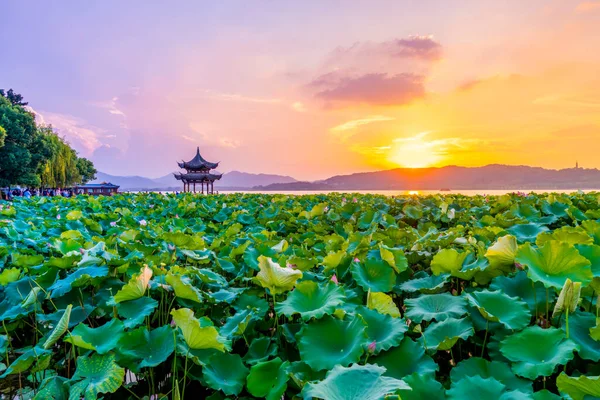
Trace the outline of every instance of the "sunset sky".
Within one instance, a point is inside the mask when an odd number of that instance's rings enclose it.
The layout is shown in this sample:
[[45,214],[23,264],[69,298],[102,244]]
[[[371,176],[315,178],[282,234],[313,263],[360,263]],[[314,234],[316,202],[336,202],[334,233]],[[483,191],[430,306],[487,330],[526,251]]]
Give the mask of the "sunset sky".
[[0,6],[0,88],[13,88],[28,100],[42,122],[52,124],[82,155],[93,159],[98,169],[109,174],[158,177],[178,169],[175,161],[192,158],[198,145],[206,159],[221,162],[220,170],[288,174],[300,179],[321,179],[332,175],[391,168],[453,165],[476,166],[493,163],[522,164],[554,168],[573,167],[577,159],[583,167],[600,169],[600,1],[554,0],[357,1],[352,0],[252,1],[38,1],[1,1]]

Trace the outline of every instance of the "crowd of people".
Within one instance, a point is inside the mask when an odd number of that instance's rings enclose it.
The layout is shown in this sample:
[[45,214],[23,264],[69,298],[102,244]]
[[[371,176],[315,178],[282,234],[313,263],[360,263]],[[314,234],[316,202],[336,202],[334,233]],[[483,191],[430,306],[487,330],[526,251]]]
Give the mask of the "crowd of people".
[[71,197],[75,194],[72,189],[50,188],[45,189],[27,188],[23,189],[19,188],[15,189],[0,189],[0,200],[11,200],[15,197],[21,197],[28,198],[40,196],[47,197],[59,196],[66,197]]

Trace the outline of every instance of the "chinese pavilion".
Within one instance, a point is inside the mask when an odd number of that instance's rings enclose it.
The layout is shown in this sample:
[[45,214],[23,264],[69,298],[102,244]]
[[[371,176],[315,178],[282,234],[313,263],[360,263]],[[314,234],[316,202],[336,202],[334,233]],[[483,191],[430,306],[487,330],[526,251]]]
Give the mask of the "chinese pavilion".
[[192,192],[196,193],[196,183],[200,184],[200,191],[204,194],[206,188],[206,194],[210,194],[214,193],[214,181],[221,179],[222,174],[216,174],[209,172],[213,169],[217,168],[219,163],[214,163],[206,161],[201,155],[198,146],[197,152],[194,158],[187,162],[178,162],[179,167],[186,170],[186,173],[174,173],[175,178],[183,182],[184,188],[184,192]]

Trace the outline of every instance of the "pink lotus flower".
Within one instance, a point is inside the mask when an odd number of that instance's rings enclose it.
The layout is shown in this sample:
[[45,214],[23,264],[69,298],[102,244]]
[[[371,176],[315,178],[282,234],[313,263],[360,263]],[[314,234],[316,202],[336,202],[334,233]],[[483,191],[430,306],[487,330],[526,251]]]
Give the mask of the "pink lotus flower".
[[58,220],[62,219],[61,218],[60,214],[58,214],[56,218]]
[[139,223],[141,226],[145,226],[147,225],[147,221],[144,219],[143,219],[139,221]]
[[176,325],[176,323],[173,318],[170,324],[172,326],[170,327],[175,327]]
[[176,214],[175,218],[179,218],[179,216],[180,215]]
[[169,251],[173,251],[175,250],[175,246],[170,244],[168,244],[168,249]]
[[360,262],[360,259],[356,257],[352,260],[355,262]]
[[327,213],[329,210],[330,209],[329,206],[327,206],[324,208],[324,212]]
[[115,227],[117,226],[117,222],[115,221],[111,221],[110,224],[111,227]]
[[375,352],[377,342],[375,340],[368,345],[368,351],[371,355],[372,354]]
[[352,203],[357,203],[358,201],[358,200],[355,196],[352,201],[354,202]]
[[149,208],[153,209],[151,208],[154,208],[154,204],[151,204],[150,203]]
[[336,284],[338,284],[339,283],[336,275],[335,274],[331,277],[331,281],[335,283]]
[[85,249],[84,248],[80,248],[79,250],[81,254],[84,254],[85,253]]

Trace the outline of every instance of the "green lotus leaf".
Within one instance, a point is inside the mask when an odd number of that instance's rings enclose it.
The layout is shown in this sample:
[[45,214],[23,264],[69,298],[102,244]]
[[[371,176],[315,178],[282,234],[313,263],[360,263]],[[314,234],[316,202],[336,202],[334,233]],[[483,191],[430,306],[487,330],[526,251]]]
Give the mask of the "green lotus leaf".
[[391,296],[388,296],[387,294],[379,292],[370,292],[369,290],[367,297],[367,308],[375,310],[379,312],[379,313],[389,315],[393,317],[398,318],[401,316],[400,311],[394,302]]
[[64,341],[89,350],[94,350],[100,354],[105,354],[116,348],[119,341],[124,333],[124,327],[122,322],[117,319],[113,319],[109,322],[96,328],[92,328],[84,324],[77,325],[70,334],[66,337]]
[[44,343],[43,346],[44,349],[48,349],[59,340],[62,335],[67,331],[69,325],[69,321],[72,309],[72,304],[69,304],[65,310],[63,315],[50,334]]
[[514,330],[518,330],[522,329],[528,325],[531,319],[531,314],[527,304],[515,297],[511,297],[500,291],[489,291],[485,290],[483,291],[469,293],[465,295],[470,304],[478,309],[482,316],[487,320],[493,322],[499,322],[507,328]]
[[414,293],[414,292],[429,293],[434,293],[438,292],[443,289],[443,287],[447,280],[450,275],[448,274],[433,275],[429,275],[423,271],[419,271],[414,275],[413,279],[409,280],[405,282],[400,285],[400,289],[405,292]]
[[187,276],[175,275],[169,272],[166,276],[165,281],[171,286],[172,286],[176,296],[193,301],[198,303],[202,303],[202,294],[198,289],[194,287]]
[[[596,326],[597,320],[594,314],[580,311],[569,315],[569,338],[575,342],[579,346],[578,353],[582,359],[589,360],[596,362],[600,361],[600,348],[599,344],[591,335],[590,330]],[[566,333],[566,321],[563,317],[561,320],[562,328]]]
[[358,361],[364,352],[364,348],[367,338],[365,323],[360,317],[348,318],[341,320],[330,316],[326,316],[321,319],[305,324],[302,329],[296,336],[297,343],[301,359],[316,371],[332,368],[337,365],[345,366]]
[[386,368],[385,376],[389,376],[398,379],[402,379],[407,376],[412,374],[416,374],[420,376],[426,376],[435,377],[435,373],[439,367],[430,356],[426,354],[423,346],[408,337],[404,337],[399,346],[380,353],[376,356],[368,358],[370,363],[379,365]]
[[71,273],[64,279],[58,280],[51,286],[48,289],[51,298],[55,298],[60,297],[70,292],[74,286],[84,286],[90,283],[92,278],[98,278],[107,276],[109,271],[107,266],[91,266],[76,269],[75,271]]
[[500,382],[505,385],[508,390],[518,390],[528,392],[532,392],[532,382],[517,377],[506,363],[498,361],[490,361],[477,357],[472,357],[458,363],[451,371],[451,378],[452,382],[457,382],[467,377],[471,377],[492,378]]
[[[501,276],[495,278],[489,286],[490,290],[499,290],[511,297],[516,297],[526,302],[532,311],[539,310],[544,310],[546,299],[546,290],[544,286],[541,282],[532,282],[528,277],[526,272],[521,270],[511,277]],[[548,301],[553,303],[555,296],[554,291],[548,293],[549,295]]]
[[404,271],[408,268],[408,261],[405,255],[404,256],[404,251],[400,248],[393,248],[380,244],[380,257],[392,267],[397,274],[398,274]]
[[535,242],[538,235],[549,230],[546,226],[534,223],[529,223],[527,224],[518,224],[510,227],[506,230],[511,234],[514,235],[519,243],[531,242]]
[[69,395],[68,390],[67,379],[63,377],[57,376],[47,376],[41,383],[33,400],[42,400],[46,399],[51,400],[64,400],[68,399]]
[[338,306],[344,302],[345,298],[343,290],[336,284],[332,282],[324,283],[319,283],[312,281],[302,281],[296,285],[295,289],[287,295],[286,300],[275,305],[276,312],[291,317],[295,314],[299,314],[304,321],[308,321],[312,318],[318,319],[327,314],[332,314]]
[[254,315],[252,310],[246,309],[238,312],[234,315],[227,318],[227,320],[224,325],[220,329],[220,334],[228,338],[236,336],[238,337],[243,335]]
[[564,226],[551,232],[541,233],[536,239],[536,243],[538,247],[543,246],[546,242],[554,240],[566,243],[572,246],[578,244],[593,244],[593,238],[589,236],[587,232],[580,227]]
[[270,361],[262,362],[258,363],[251,367],[250,371],[247,377],[247,389],[249,393],[256,397],[265,398],[268,400],[280,400],[287,388],[287,384],[289,377],[286,370],[289,365],[289,361],[283,362],[280,358],[276,358]]
[[532,397],[533,399],[534,400],[562,400],[562,397],[555,394],[545,389],[533,393]]
[[116,293],[114,297],[114,302],[117,303],[134,300],[141,298],[145,293],[148,286],[149,282],[152,277],[152,270],[146,266],[141,268],[141,269],[139,274],[133,276],[123,288]]
[[496,399],[500,399],[506,388],[506,386],[494,378],[485,378],[478,376],[467,376],[458,381],[453,381],[451,387],[447,392],[448,399],[455,400],[463,400]]
[[554,241],[548,241],[540,248],[534,248],[528,243],[520,246],[516,257],[516,261],[523,265],[527,266],[527,275],[534,281],[541,282],[547,287],[562,288],[567,278],[575,282],[581,282],[585,287],[593,278],[590,266],[590,261],[580,255],[577,249],[565,243]]
[[565,338],[565,333],[561,330],[554,328],[543,329],[538,326],[534,326],[526,328],[522,331],[509,336],[500,342],[500,351],[504,357],[513,362],[513,371],[518,375],[533,380],[540,376],[548,376],[552,375],[557,365],[564,365],[570,360],[574,358],[574,352],[578,347],[574,342]]
[[81,399],[82,395],[86,399],[93,399],[97,398],[99,394],[116,392],[122,384],[125,374],[125,370],[117,365],[113,354],[101,355],[94,354],[90,356],[82,356],[77,359],[77,368],[73,376],[70,381],[70,386],[69,400],[74,400]]
[[204,349],[215,349],[219,351],[224,352],[230,348],[230,342],[221,336],[218,331],[206,317],[199,320],[195,318],[192,310],[186,308],[182,308],[177,310],[172,310],[171,313],[175,322],[176,326],[180,328],[186,343],[191,349],[203,350]]
[[9,341],[9,337],[6,335],[0,335],[0,354],[5,353],[8,347]]
[[439,250],[431,261],[431,269],[434,275],[446,274],[466,280],[470,280],[474,277],[476,273],[483,271],[487,266],[487,260],[483,258],[477,258],[474,253],[466,252],[461,253],[454,249],[450,248]]
[[220,390],[227,395],[238,395],[242,390],[249,372],[248,368],[243,363],[241,358],[238,354],[216,353],[209,358],[208,364],[203,369],[203,375],[206,382],[209,387],[215,390]]
[[466,340],[474,334],[474,330],[470,321],[466,318],[461,319],[449,318],[440,322],[432,323],[424,332],[424,343],[427,349],[438,350],[448,350],[453,347],[456,342],[460,339]]
[[18,350],[23,353],[13,361],[3,373],[0,378],[4,378],[9,375],[14,374],[21,373],[31,368],[35,368],[40,361],[38,360],[44,360],[45,356],[51,355],[51,351],[39,346],[29,347]]
[[460,253],[454,249],[442,249],[436,253],[431,262],[431,269],[435,276],[445,273],[447,273],[453,276],[457,276],[462,268],[465,260],[468,254],[467,252]]
[[[582,244],[580,245],[575,245],[575,246],[581,255],[590,261],[592,273],[595,278],[595,282],[600,276],[600,245],[594,245]],[[600,290],[594,289],[598,292]]]
[[568,395],[572,400],[585,400],[595,398],[600,398],[600,376],[588,376],[582,375],[578,377],[570,377],[563,372],[557,377],[556,383],[559,391]]
[[249,348],[246,354],[243,358],[245,363],[249,365],[252,365],[268,360],[268,358],[277,355],[277,345],[273,343],[270,337],[260,337],[254,339],[250,344]]
[[324,257],[322,263],[324,267],[324,272],[330,271],[331,270],[337,268],[340,264],[342,260],[346,255],[346,251],[342,250],[336,252],[330,253]]
[[10,283],[18,280],[20,276],[22,270],[18,268],[7,268],[2,270],[0,274],[0,286],[5,286]]
[[158,305],[158,302],[150,297],[145,296],[138,299],[124,302],[118,304],[117,307],[118,315],[126,319],[123,323],[125,328],[128,329],[133,328],[143,323],[144,319],[152,314],[152,313]]
[[489,268],[507,272],[511,270],[514,266],[514,262],[518,247],[516,238],[510,234],[497,239],[495,243],[486,250],[485,257],[489,260]]
[[325,379],[317,383],[307,383],[302,390],[302,394],[305,399],[315,398],[329,400],[359,400],[372,399],[374,400],[383,399],[386,395],[395,393],[401,389],[410,390],[410,388],[404,381],[389,377],[383,376],[385,372],[385,368],[374,365],[361,365],[355,364],[348,368],[337,365],[327,373]]
[[350,267],[351,274],[356,282],[366,291],[370,290],[374,292],[390,292],[393,288],[396,278],[394,270],[384,260],[373,257],[367,257],[363,262],[353,261]]
[[423,295],[416,298],[405,300],[406,309],[405,317],[410,319],[418,323],[431,320],[442,321],[451,318],[459,318],[467,313],[465,297],[456,296],[446,293],[441,294]]
[[280,294],[290,290],[295,286],[297,280],[302,278],[303,272],[287,267],[282,267],[273,261],[271,258],[263,256],[259,256],[258,260],[259,262],[258,266],[260,270],[255,279],[258,281],[261,286],[268,289],[272,295]]
[[424,376],[417,373],[412,373],[414,374],[403,377],[404,382],[409,386],[411,390],[401,390],[400,398],[403,400],[419,400],[423,399],[432,400],[444,400],[447,398],[443,386],[430,375],[426,375]]
[[145,326],[126,333],[119,341],[119,353],[129,358],[141,360],[136,366],[137,370],[147,367],[155,367],[166,361],[173,352],[175,348],[172,328],[167,325],[149,331]]
[[375,342],[375,346],[374,355],[384,350],[387,350],[400,344],[408,327],[405,320],[399,318],[395,318],[361,306],[355,310],[363,319],[367,325],[367,334],[368,338],[367,343],[371,343]]

